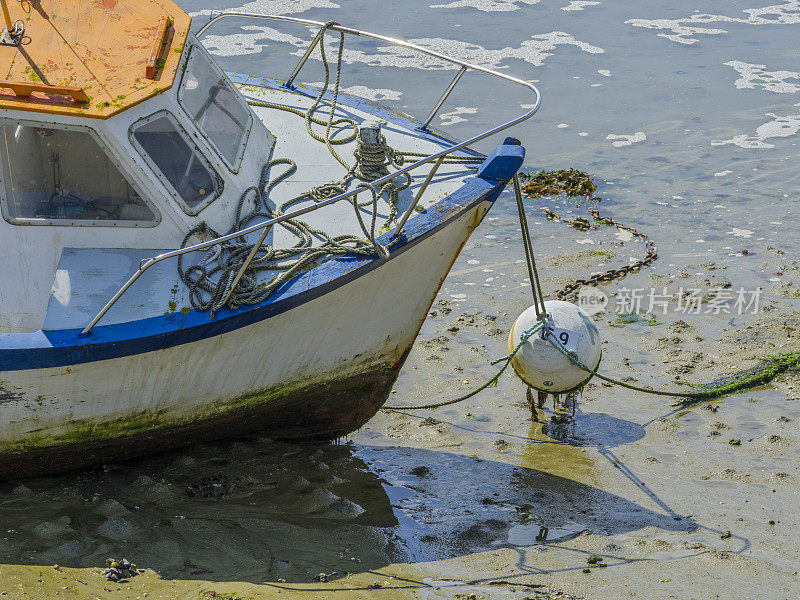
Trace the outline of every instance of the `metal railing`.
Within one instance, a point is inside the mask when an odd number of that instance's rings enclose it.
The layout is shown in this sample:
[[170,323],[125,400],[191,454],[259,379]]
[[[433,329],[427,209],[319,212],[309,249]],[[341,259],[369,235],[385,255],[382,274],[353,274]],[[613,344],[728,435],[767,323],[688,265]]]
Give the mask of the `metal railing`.
[[[209,22],[196,32],[197,39],[213,25],[221,20],[231,18],[244,18],[285,22],[321,28],[318,32],[285,83],[285,87],[291,89],[293,82],[318,44],[322,42],[325,31],[339,32],[372,39],[409,49],[456,65],[459,70],[437,101],[421,127],[425,131],[467,70],[483,73],[529,89],[535,95],[532,107],[524,114],[466,140],[450,146],[370,182],[371,187],[377,188],[395,178],[434,161],[433,166],[411,204],[400,219],[393,233],[393,237],[399,237],[402,228],[415,209],[422,195],[447,156],[516,125],[533,116],[540,106],[541,96],[536,86],[524,80],[447,56],[405,41],[344,26],[288,16],[237,12],[226,12],[210,18]],[[88,334],[110,309],[144,272],[156,263],[188,253],[209,248],[218,244],[262,230],[259,241],[263,242],[273,225],[325,207],[340,201],[354,197],[366,189],[362,186],[310,206],[292,211],[232,233],[211,240],[161,254],[141,261],[138,269],[83,330],[80,335]],[[233,281],[238,282],[257,252],[252,251]]]

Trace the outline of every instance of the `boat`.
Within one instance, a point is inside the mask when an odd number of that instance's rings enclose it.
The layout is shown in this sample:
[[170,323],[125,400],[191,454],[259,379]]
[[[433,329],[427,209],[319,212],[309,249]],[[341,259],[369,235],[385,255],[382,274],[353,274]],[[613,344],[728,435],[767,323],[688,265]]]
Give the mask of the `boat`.
[[[2,2],[5,26],[0,43],[0,141],[0,240],[0,479],[18,478],[101,464],[208,440],[255,433],[281,440],[335,440],[363,426],[384,404],[437,292],[467,239],[523,163],[524,147],[510,136],[485,155],[474,146],[528,119],[539,108],[539,91],[529,82],[396,39],[336,24],[280,15],[220,12],[194,32],[188,15],[170,0],[49,0]],[[354,36],[402,48],[405,53],[442,62],[453,75],[427,117],[418,119],[340,90],[342,44]],[[287,78],[223,72],[201,42],[209,27],[227,19],[307,28],[315,33],[299,60],[287,56]],[[462,141],[453,139],[429,126],[467,71],[528,89],[533,101],[525,113]],[[326,66],[322,85],[302,84],[297,77],[311,58]]]

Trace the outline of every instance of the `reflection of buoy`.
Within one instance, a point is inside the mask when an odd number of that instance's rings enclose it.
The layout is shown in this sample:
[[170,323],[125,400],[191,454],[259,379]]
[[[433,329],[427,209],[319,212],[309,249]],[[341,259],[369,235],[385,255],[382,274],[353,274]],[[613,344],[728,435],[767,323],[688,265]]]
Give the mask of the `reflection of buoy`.
[[[581,387],[591,377],[588,373],[573,363],[550,341],[544,340],[538,331],[526,341],[514,357],[511,363],[518,376],[527,384],[535,389],[550,393],[562,393]],[[552,333],[566,349],[574,351],[582,364],[591,369],[595,369],[600,362],[601,354],[601,342],[599,333],[590,316],[571,303],[557,300],[547,300],[545,306],[548,317],[547,322]],[[539,321],[534,307],[530,307],[519,316],[512,327],[508,343],[509,354],[520,343],[522,334]]]

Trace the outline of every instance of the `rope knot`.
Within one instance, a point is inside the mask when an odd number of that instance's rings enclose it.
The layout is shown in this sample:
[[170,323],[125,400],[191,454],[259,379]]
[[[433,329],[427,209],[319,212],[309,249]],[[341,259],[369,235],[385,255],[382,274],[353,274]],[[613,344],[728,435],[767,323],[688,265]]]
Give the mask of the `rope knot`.
[[388,165],[393,163],[393,156],[395,152],[386,142],[385,136],[381,135],[377,143],[367,142],[361,134],[356,139],[356,147],[353,152],[355,159],[355,164],[353,170],[354,175],[358,178],[364,181],[372,181],[389,174]]

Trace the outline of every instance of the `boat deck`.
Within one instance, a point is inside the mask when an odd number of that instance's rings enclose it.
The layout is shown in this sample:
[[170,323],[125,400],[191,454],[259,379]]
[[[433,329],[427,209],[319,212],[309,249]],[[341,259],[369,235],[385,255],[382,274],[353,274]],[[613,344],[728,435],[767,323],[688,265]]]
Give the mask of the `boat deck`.
[[[317,185],[342,179],[347,170],[332,157],[325,144],[312,139],[307,133],[304,118],[279,110],[254,106],[256,114],[276,137],[272,158],[290,158],[297,163],[297,171],[273,190],[269,199],[277,206]],[[418,123],[358,97],[340,94],[335,118],[351,118],[358,126],[378,120],[388,143],[394,150],[430,154],[452,145],[453,140],[433,133],[421,131]],[[318,90],[310,86],[291,91],[270,86],[269,80],[248,76],[238,87],[249,100],[273,103],[306,111],[312,104]],[[362,235],[352,205],[345,201],[302,217],[304,221],[334,235],[353,234]],[[442,164],[418,205],[419,210],[424,210],[462,186],[466,178],[474,175],[476,167],[456,164]],[[423,168],[415,172],[411,186],[400,193],[398,207],[401,216],[408,207],[423,183],[428,170]],[[379,200],[378,225],[382,233],[391,229],[386,224],[390,208],[385,196]],[[353,142],[333,146],[337,153],[349,164],[354,162],[353,151],[357,144]],[[296,240],[281,227],[274,242],[280,245],[293,244]],[[314,115],[318,118],[327,119],[329,104],[323,103]],[[352,130],[348,127],[343,127],[332,134],[333,139],[345,138]],[[361,208],[362,219],[371,219],[371,206]],[[314,203],[310,200],[294,204],[292,208],[301,208]],[[286,169],[278,165],[270,175],[274,177]],[[457,152],[456,156],[476,156],[475,152]],[[364,192],[358,199],[363,202],[369,199],[369,192]],[[315,133],[324,133],[324,126],[314,126]],[[359,183],[356,179],[348,189],[354,189]],[[405,182],[405,177],[398,177],[398,185]]]
[[[141,261],[167,251],[162,249],[64,248],[57,269],[43,325],[44,330],[84,328],[137,269]],[[307,135],[304,118],[281,110],[255,106],[255,112],[277,139],[272,154],[264,157],[264,163],[272,159],[287,158],[295,162],[298,171],[276,186],[269,196],[270,207],[280,206],[314,186],[343,179],[347,170],[331,156],[326,146]],[[104,324],[124,323],[191,309],[189,290],[179,276],[175,258],[155,264],[135,283],[135,287],[122,296],[103,319]],[[430,154],[450,145],[454,142],[437,134],[419,130],[416,122],[359,98],[341,94],[335,118],[350,118],[358,125],[379,120],[388,144],[397,150]],[[305,110],[310,107],[318,91],[310,86],[296,92],[271,86],[268,79],[233,76],[248,99]],[[350,201],[342,201],[306,214],[301,219],[313,228],[322,230],[332,236],[353,235],[365,238]],[[459,189],[476,170],[474,165],[442,164],[418,204],[416,214],[422,214],[437,202]],[[399,194],[398,218],[407,210],[425,180],[429,166],[415,171],[411,186]],[[274,226],[265,242],[275,247],[293,247],[299,239],[286,227]],[[387,223],[391,207],[385,196],[379,200],[376,236],[393,230],[394,223]],[[355,141],[334,147],[343,159],[352,163]],[[184,264],[188,266],[199,263],[209,251],[199,251],[184,256]],[[276,269],[259,273],[259,282],[268,283],[280,273]],[[368,227],[372,216],[372,204],[360,208],[362,219]],[[287,169],[287,165],[276,165],[270,171],[269,178],[277,177]],[[287,208],[286,212],[312,205],[314,200],[304,200]],[[323,101],[316,116],[325,119],[330,106]],[[346,137],[352,129],[348,128],[333,132],[333,139]],[[251,193],[242,213],[246,213],[253,209]],[[362,203],[371,197],[365,192],[358,197]],[[456,156],[477,156],[470,152],[457,152]],[[259,233],[248,235],[248,241],[255,241]],[[312,246],[320,246],[321,238],[315,237]],[[324,132],[324,126],[315,126],[316,133]],[[353,189],[359,182],[355,180],[348,189]],[[231,205],[228,209],[233,213],[237,206]]]

